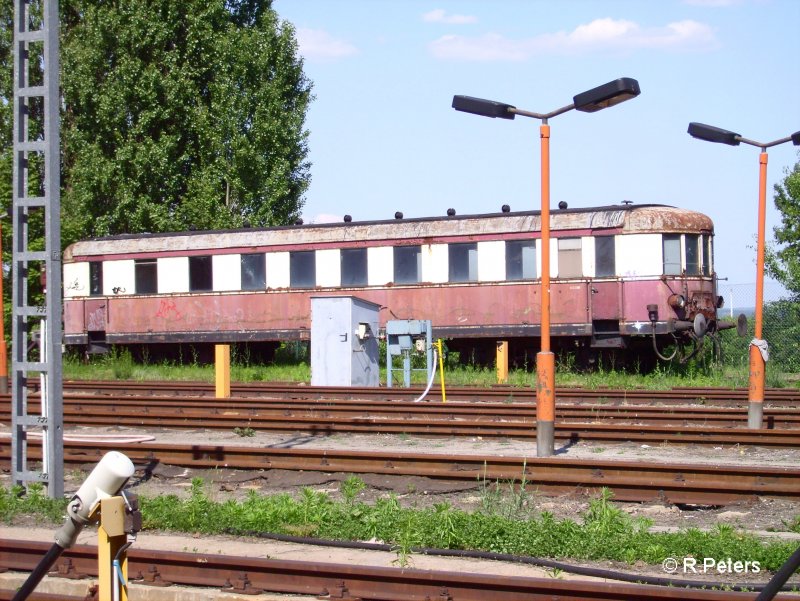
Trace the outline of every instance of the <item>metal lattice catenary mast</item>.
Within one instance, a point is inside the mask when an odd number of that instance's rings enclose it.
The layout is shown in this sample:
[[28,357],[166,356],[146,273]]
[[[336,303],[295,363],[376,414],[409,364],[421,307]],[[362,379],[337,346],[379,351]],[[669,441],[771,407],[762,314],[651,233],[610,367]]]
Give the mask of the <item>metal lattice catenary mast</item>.
[[[61,255],[60,227],[59,32],[58,0],[14,0],[14,77],[13,190],[12,224],[13,228],[12,360],[11,364],[12,418],[12,479],[16,483],[44,482],[50,496],[54,498],[63,496],[64,479],[63,456]],[[45,305],[31,305],[29,269],[37,265],[46,276]],[[29,445],[33,435],[42,434],[42,462],[40,470],[30,470],[28,457]],[[36,379],[40,381],[41,407],[38,414],[29,413],[28,383]],[[32,231],[41,222],[44,227],[44,250],[32,248]]]

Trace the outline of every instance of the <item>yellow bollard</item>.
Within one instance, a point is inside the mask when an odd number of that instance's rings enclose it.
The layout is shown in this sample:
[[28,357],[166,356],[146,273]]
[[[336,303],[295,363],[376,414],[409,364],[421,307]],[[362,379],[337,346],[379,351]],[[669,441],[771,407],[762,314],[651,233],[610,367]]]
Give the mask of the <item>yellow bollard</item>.
[[231,394],[230,365],[230,345],[224,344],[215,345],[215,364],[216,398],[230,398]]
[[444,378],[443,354],[442,343],[442,339],[438,339],[436,344],[437,344],[439,359],[439,367],[442,398],[443,403],[446,403],[445,381]]
[[[127,555],[124,551],[127,544],[127,534],[125,530],[125,500],[121,495],[101,500],[99,505],[100,517],[100,524],[98,530],[98,551],[99,601],[112,601],[114,597],[113,590],[118,587],[119,594],[115,599],[122,601],[128,601],[127,587],[128,567]],[[115,579],[114,559],[119,561],[120,568],[118,574],[119,578]]]
[[498,384],[507,384],[508,382],[509,369],[508,364],[508,351],[509,345],[508,341],[497,341],[496,359],[497,381]]

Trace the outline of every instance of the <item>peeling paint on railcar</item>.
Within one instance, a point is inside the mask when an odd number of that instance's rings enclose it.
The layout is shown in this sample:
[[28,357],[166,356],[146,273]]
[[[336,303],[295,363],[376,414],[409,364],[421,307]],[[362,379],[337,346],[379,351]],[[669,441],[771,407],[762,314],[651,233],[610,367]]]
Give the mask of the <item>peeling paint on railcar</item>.
[[[376,243],[400,239],[421,239],[438,240],[453,237],[480,236],[540,231],[540,216],[538,212],[519,212],[511,214],[499,214],[445,218],[321,225],[317,226],[285,227],[217,232],[177,233],[158,235],[126,236],[77,242],[65,249],[64,261],[68,263],[79,258],[87,259],[95,256],[140,255],[156,253],[160,255],[180,254],[195,251],[247,248],[252,252],[278,247],[302,244],[318,245],[371,242]],[[678,231],[695,231],[699,229],[713,229],[710,219],[699,213],[663,206],[644,205],[625,208],[608,207],[551,212],[551,227],[552,231],[618,229],[632,232],[669,230],[676,227]]]
[[713,233],[713,224],[710,218],[702,213],[670,207],[643,207],[638,210],[627,213],[627,218],[624,229],[625,233],[661,233],[665,232],[680,233],[699,233],[704,232]]

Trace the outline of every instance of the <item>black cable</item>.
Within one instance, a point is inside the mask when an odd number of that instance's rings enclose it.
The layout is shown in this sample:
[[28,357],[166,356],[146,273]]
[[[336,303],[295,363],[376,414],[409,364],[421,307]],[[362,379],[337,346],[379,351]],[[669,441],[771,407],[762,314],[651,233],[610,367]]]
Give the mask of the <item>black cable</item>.
[[758,601],[770,601],[781,590],[785,588],[783,586],[791,575],[800,567],[800,546],[773,576],[755,600]]
[[[410,552],[433,556],[455,557],[513,562],[558,569],[562,571],[587,576],[651,585],[702,589],[715,587],[721,589],[740,591],[761,591],[777,579],[778,574],[782,574],[788,563],[783,566],[768,585],[757,583],[748,583],[733,585],[729,583],[682,580],[633,574],[611,570],[578,566],[558,561],[540,558],[482,551],[458,550],[412,547]],[[224,532],[231,535],[248,536],[285,542],[352,549],[387,551],[392,552],[397,549],[397,545],[351,541],[338,541],[278,534],[257,531],[228,528]],[[775,590],[792,590],[783,586],[796,567],[789,569],[784,579],[776,584]],[[795,559],[800,563],[800,549],[789,560]],[[770,601],[771,596],[757,599],[757,601]]]
[[35,589],[43,578],[48,572],[52,566],[63,552],[64,548],[54,543],[42,559],[30,574],[25,582],[16,593],[11,601],[25,601],[28,597]]

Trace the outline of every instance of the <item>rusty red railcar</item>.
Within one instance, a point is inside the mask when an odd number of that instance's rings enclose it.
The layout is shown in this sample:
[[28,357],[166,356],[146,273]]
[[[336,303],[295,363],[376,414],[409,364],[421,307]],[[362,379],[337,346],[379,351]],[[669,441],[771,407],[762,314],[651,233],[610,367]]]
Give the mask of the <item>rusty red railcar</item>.
[[[539,345],[541,245],[539,212],[510,212],[505,206],[502,213],[308,225],[216,231],[114,236],[78,242],[67,248],[64,257],[64,318],[66,344],[94,350],[114,345],[152,345],[287,341],[307,339],[310,329],[310,298],[316,295],[352,295],[381,305],[381,326],[389,319],[431,319],[435,336],[450,339],[451,348],[492,348],[496,340],[509,340],[532,357]],[[602,207],[552,210],[551,217],[551,329],[555,348],[576,349],[587,358],[604,349],[656,356],[669,343],[689,344],[720,331],[717,313],[723,299],[717,296],[713,257],[713,223],[704,214],[668,206],[622,204]]]

